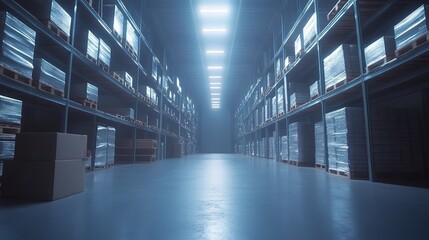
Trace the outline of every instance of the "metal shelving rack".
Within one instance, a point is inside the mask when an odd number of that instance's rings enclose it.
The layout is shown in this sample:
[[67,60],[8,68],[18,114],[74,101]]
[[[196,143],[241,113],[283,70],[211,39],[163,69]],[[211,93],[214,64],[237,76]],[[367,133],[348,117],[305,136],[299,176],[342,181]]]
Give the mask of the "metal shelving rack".
[[[408,1],[381,1],[353,0],[345,1],[344,5],[329,22],[326,15],[338,1],[334,0],[324,1],[285,0],[279,13],[280,17],[275,17],[281,21],[273,30],[273,43],[274,53],[270,59],[266,60],[260,59],[259,69],[247,94],[235,112],[235,146],[236,152],[257,156],[250,147],[257,141],[270,136],[270,131],[274,130],[278,133],[288,135],[288,124],[299,121],[305,121],[313,123],[320,121],[324,124],[325,140],[325,163],[328,167],[328,155],[325,117],[326,113],[340,108],[357,106],[363,109],[365,124],[365,133],[369,181],[379,181],[374,167],[377,160],[374,156],[374,138],[372,128],[373,117],[371,115],[379,102],[386,101],[392,101],[397,97],[406,97],[416,93],[421,94],[422,103],[418,111],[421,116],[422,133],[425,137],[421,137],[421,146],[428,146],[427,138],[428,130],[427,126],[428,114],[427,95],[429,86],[428,81],[423,81],[429,76],[429,68],[426,67],[429,62],[429,43],[425,42],[419,46],[368,72],[366,70],[364,47],[382,36],[393,36],[393,26],[413,10],[422,4]],[[359,53],[359,76],[345,84],[329,92],[325,91],[323,64],[323,59],[338,46],[343,43],[356,45]],[[264,84],[266,73],[274,70],[277,59],[283,60],[288,56],[293,55],[293,43],[298,33],[313,13],[317,14],[316,38],[303,52],[300,58],[293,62],[287,70],[283,71],[279,81],[275,82],[272,89],[264,92],[259,90]],[[260,106],[272,97],[272,92],[286,85],[284,100],[286,104],[285,115],[270,119],[264,123],[254,124],[252,117]],[[291,84],[295,81],[305,84],[309,83],[318,80],[319,96],[291,110],[290,105]],[[426,160],[422,166],[425,176],[420,176],[427,184],[429,177],[429,164]],[[422,148],[423,159],[427,159],[428,152]],[[279,33],[283,40],[280,45],[278,39]],[[279,146],[278,134],[275,145]],[[265,50],[269,53],[273,51],[270,49]],[[264,152],[267,152],[266,142]],[[276,155],[279,161],[279,151]]]
[[[0,74],[0,94],[23,100],[22,132],[35,131],[51,131],[72,133],[88,135],[88,149],[95,153],[97,125],[112,126],[116,128],[116,138],[150,138],[158,141],[158,146],[157,155],[157,159],[163,158],[170,149],[167,143],[180,142],[186,142],[193,146],[191,151],[186,151],[186,154],[193,154],[196,150],[196,137],[198,133],[196,112],[189,109],[181,109],[182,102],[186,98],[186,94],[178,94],[174,83],[167,80],[174,74],[167,67],[165,49],[159,45],[159,41],[151,41],[146,34],[146,27],[143,19],[134,19],[121,0],[93,0],[91,5],[87,0],[57,1],[70,15],[72,20],[70,38],[69,42],[61,39],[31,13],[36,10],[25,1],[1,0],[0,5],[0,10],[9,12],[36,31],[36,42],[35,57],[42,57],[56,63],[66,74],[66,84],[63,97],[56,96],[28,85],[23,84]],[[134,79],[134,92],[119,82],[109,73],[103,70],[86,57],[81,45],[88,30],[93,31],[111,47],[112,55],[110,68],[128,71]],[[123,45],[112,33],[110,28],[103,19],[102,4],[116,4],[137,31],[139,47],[135,60]],[[99,90],[99,102],[97,110],[86,107],[72,100],[71,90],[74,84],[86,82],[96,85]],[[143,125],[134,122],[121,119],[109,113],[103,105],[111,105],[134,108],[137,119],[148,123]],[[150,104],[138,96],[139,88],[144,85],[152,87],[158,95],[158,104]],[[162,84],[167,84],[168,88],[177,95],[176,102],[172,102],[162,88]],[[153,56],[157,59],[157,74],[162,79],[155,79],[151,76]],[[176,117],[172,117],[163,110],[164,105],[168,105],[176,113]],[[191,121],[186,127],[182,118],[186,113]],[[135,155],[128,160],[131,164],[136,162]],[[142,12],[145,7],[144,3],[140,3]],[[135,154],[135,145],[133,150]]]

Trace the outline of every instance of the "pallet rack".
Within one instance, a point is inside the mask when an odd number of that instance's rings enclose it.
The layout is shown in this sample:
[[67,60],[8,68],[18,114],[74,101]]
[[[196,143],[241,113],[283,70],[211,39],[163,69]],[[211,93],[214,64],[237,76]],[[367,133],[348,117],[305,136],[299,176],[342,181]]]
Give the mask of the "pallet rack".
[[[185,93],[179,93],[174,80],[175,72],[167,67],[166,51],[147,28],[148,21],[139,14],[130,13],[127,9],[145,11],[145,2],[140,2],[135,6],[127,6],[120,0],[78,0],[72,1],[56,0],[68,12],[72,20],[70,37],[65,39],[33,14],[36,8],[24,0],[0,0],[0,10],[9,12],[37,32],[35,56],[53,62],[66,73],[66,84],[63,97],[54,95],[18,81],[9,75],[0,74],[0,94],[23,101],[22,132],[41,131],[83,134],[88,136],[88,149],[95,154],[97,125],[116,127],[117,138],[146,138],[158,140],[156,156],[158,160],[168,156],[175,143],[182,143],[190,146],[180,154],[194,154],[197,148],[198,116],[194,103]],[[134,54],[127,50],[125,43],[114,34],[103,18],[103,8],[105,4],[116,4],[137,32],[139,49]],[[85,40],[89,29],[109,45],[112,54],[110,68],[91,61],[85,54],[82,44]],[[72,100],[71,90],[75,84],[90,83],[98,87],[99,97],[96,107],[87,106],[80,101]],[[158,102],[150,102],[141,96],[138,89],[143,86],[151,86],[158,94]],[[126,71],[135,79],[132,86],[121,83],[112,72],[116,70]],[[121,118],[111,109],[117,107],[135,109],[135,119]],[[175,102],[170,100],[163,86],[176,95]],[[134,146],[128,162],[136,163]],[[174,117],[162,110],[167,105]],[[94,161],[92,161],[92,169],[94,169]]]
[[[266,157],[268,138],[277,132],[276,145],[278,150],[280,136],[288,136],[288,124],[301,121],[314,123],[322,122],[325,134],[325,165],[328,166],[328,155],[325,116],[328,112],[344,107],[359,107],[363,110],[369,181],[391,181],[395,182],[408,181],[400,171],[392,174],[391,179],[384,179],[379,168],[381,157],[374,155],[374,149],[379,147],[374,141],[378,133],[373,124],[377,117],[373,116],[379,106],[393,106],[406,109],[414,113],[415,119],[410,117],[408,125],[414,125],[420,132],[419,139],[415,144],[422,147],[420,151],[420,173],[409,181],[417,180],[418,184],[429,184],[429,166],[427,149],[429,132],[428,115],[429,110],[428,99],[429,82],[425,80],[429,77],[429,68],[426,67],[429,62],[429,42],[419,39],[418,46],[412,48],[393,59],[367,72],[365,61],[364,48],[382,36],[393,36],[393,26],[422,4],[408,1],[382,1],[354,0],[344,1],[332,0],[326,1],[308,0],[283,0],[281,10],[271,24],[272,35],[268,35],[268,43],[259,56],[252,79],[252,85],[237,108],[235,114],[235,148],[237,153]],[[341,44],[352,44],[358,47],[359,76],[329,89],[325,89],[323,59]],[[275,70],[279,58],[282,63],[285,58],[294,59],[294,42],[302,28],[315,12],[317,16],[316,37],[293,62],[283,69],[280,80],[274,83],[270,91],[265,91],[267,73]],[[265,121],[255,121],[255,117],[276,90],[285,87],[284,101],[286,113]],[[290,106],[290,97],[294,92],[295,84],[302,84],[308,87],[317,80],[319,94],[302,105]],[[251,147],[260,144],[264,140],[263,153],[256,154]],[[288,161],[288,159],[281,159],[278,151],[276,160]]]

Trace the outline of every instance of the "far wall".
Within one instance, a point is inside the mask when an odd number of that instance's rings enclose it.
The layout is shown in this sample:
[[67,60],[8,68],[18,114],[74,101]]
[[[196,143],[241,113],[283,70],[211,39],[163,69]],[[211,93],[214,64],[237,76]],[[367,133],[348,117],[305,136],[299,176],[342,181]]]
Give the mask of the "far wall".
[[232,115],[230,110],[226,109],[206,109],[201,112],[200,127],[201,125],[200,148],[200,153],[233,153],[233,142]]

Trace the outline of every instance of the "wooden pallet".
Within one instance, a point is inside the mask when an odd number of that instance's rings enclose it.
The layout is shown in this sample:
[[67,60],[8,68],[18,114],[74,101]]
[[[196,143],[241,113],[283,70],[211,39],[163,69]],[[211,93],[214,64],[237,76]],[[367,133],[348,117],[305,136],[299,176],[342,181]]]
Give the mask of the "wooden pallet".
[[116,117],[122,119],[122,120],[126,120],[125,116],[123,116],[119,114],[115,114]]
[[429,31],[428,31],[424,33],[424,34],[417,38],[412,41],[411,41],[399,49],[398,48],[395,52],[395,57],[397,58],[416,48],[425,43],[429,41]]
[[341,170],[335,169],[329,169],[329,173],[340,176],[347,177],[351,179],[367,179],[368,177],[368,173],[366,172],[346,172]]
[[285,115],[285,113],[283,112],[281,113],[279,113],[278,116],[279,118]]
[[124,85],[125,81],[124,80],[118,73],[113,71],[112,74],[113,78],[119,82],[120,83]]
[[313,100],[319,97],[319,94],[317,94],[315,95],[310,97],[310,100]]
[[64,91],[62,90],[57,89],[47,84],[40,82],[39,81],[36,85],[36,87],[40,90],[50,93],[50,94],[58,96],[63,98],[64,96]]
[[324,169],[327,167],[323,164],[320,164],[316,163],[315,166],[315,168]]
[[348,78],[346,78],[338,82],[333,85],[329,86],[327,86],[325,90],[326,90],[326,93],[330,92],[344,85],[350,81]]
[[97,65],[106,72],[109,73],[109,66],[101,61],[100,62],[99,60]]
[[139,120],[135,120],[135,123],[139,125],[144,126],[144,125],[143,121]]
[[371,64],[366,67],[366,71],[367,73],[371,71],[380,66],[385,64],[394,58],[393,56],[385,56],[385,57]]
[[120,44],[121,43],[122,43],[123,38],[120,36],[119,37],[119,33],[118,33],[114,30],[112,30],[112,32],[114,36]]
[[308,162],[301,162],[290,160],[288,161],[289,165],[291,165],[299,167],[314,167],[314,163]]
[[88,54],[86,54],[86,58],[87,58],[92,62],[97,65],[97,60],[93,58],[93,57]]
[[290,111],[292,111],[300,107],[302,105],[300,104],[295,104],[290,107]]
[[23,76],[23,75],[2,66],[0,66],[0,74],[1,74],[10,78],[14,80],[22,83],[29,86],[33,86],[32,85],[33,80],[30,78]]
[[45,20],[44,23],[48,28],[49,29],[56,35],[68,43],[70,43],[70,38],[69,34],[68,34],[55,25],[54,23],[49,20]]
[[303,54],[304,52],[302,48],[298,53],[295,54],[295,59],[299,59]]
[[133,48],[128,42],[125,42],[125,48],[127,51],[136,62],[137,60],[137,53]]
[[135,89],[127,82],[126,83],[125,81],[124,86],[130,90],[131,92],[135,93]]
[[0,133],[7,134],[15,134],[20,133],[21,127],[16,125],[2,124],[0,124]]
[[331,10],[327,15],[327,18],[328,22],[332,20],[338,13],[341,8],[346,4],[347,0],[339,0],[334,6]]
[[86,107],[93,108],[91,109],[97,110],[97,102],[91,101],[93,100],[83,99],[76,99],[76,101]]

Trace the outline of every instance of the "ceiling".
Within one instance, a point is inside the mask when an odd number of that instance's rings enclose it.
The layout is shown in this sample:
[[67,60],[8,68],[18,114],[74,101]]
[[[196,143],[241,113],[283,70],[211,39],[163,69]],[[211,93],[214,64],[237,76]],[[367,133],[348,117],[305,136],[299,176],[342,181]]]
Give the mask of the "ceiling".
[[[204,54],[203,43],[199,21],[198,10],[203,0],[190,0],[186,1],[170,0],[147,0],[146,7],[149,11],[152,27],[161,40],[162,44],[166,49],[169,68],[174,69],[174,73],[178,75],[184,88],[194,100],[197,106],[201,108],[210,108],[210,94]],[[252,72],[256,62],[256,57],[261,51],[271,33],[267,31],[273,18],[279,11],[282,0],[229,0],[232,4],[231,18],[229,37],[225,47],[228,53],[226,61],[225,74],[222,86],[222,108],[234,109],[242,99],[250,85]]]

